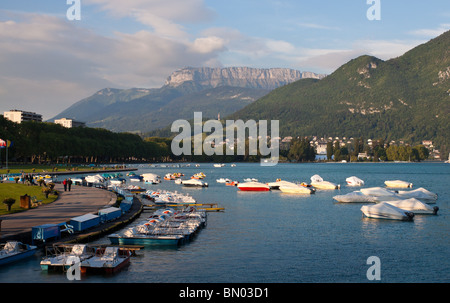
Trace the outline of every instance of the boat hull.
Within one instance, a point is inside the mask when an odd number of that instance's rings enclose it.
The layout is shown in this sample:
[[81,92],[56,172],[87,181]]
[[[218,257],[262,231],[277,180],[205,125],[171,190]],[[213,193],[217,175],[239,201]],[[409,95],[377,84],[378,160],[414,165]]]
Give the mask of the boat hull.
[[36,247],[25,252],[23,252],[0,259],[0,266],[3,265],[16,262],[32,256],[36,253],[37,249]]
[[112,245],[133,245],[156,246],[176,246],[182,244],[184,240],[184,237],[172,236],[174,237],[122,237],[108,237]]

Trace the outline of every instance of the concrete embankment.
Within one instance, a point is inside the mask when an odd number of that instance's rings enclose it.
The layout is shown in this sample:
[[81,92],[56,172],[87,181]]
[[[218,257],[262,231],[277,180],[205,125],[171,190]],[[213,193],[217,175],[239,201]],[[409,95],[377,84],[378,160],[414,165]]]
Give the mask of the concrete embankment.
[[[56,188],[60,194],[58,198],[55,202],[21,212],[8,215],[4,215],[0,217],[1,222],[0,239],[1,243],[7,240],[18,240],[27,243],[31,243],[31,233],[33,227],[45,224],[59,224],[65,222],[69,222],[71,218],[83,215],[89,213],[96,213],[101,209],[110,206],[116,203],[117,195],[110,191],[93,187],[77,186],[72,186],[70,191],[64,191],[62,184],[56,184]],[[142,210],[142,205],[139,200],[135,197],[131,209],[113,222],[109,222],[89,229],[82,233],[70,234],[60,239],[61,242],[72,241],[79,242],[91,239],[102,235],[126,224],[140,214]]]

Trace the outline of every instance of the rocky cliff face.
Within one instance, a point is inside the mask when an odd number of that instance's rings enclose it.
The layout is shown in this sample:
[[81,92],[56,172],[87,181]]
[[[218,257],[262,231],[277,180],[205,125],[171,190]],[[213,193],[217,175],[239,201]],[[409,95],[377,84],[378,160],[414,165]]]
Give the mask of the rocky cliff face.
[[254,88],[273,89],[293,82],[303,78],[312,78],[321,79],[326,75],[317,74],[310,72],[301,72],[297,70],[282,68],[274,68],[266,69],[243,67],[213,68],[193,68],[189,67],[174,72],[166,80],[165,85],[168,86],[176,87],[187,82],[192,82],[205,88],[213,88],[221,86],[228,86]]

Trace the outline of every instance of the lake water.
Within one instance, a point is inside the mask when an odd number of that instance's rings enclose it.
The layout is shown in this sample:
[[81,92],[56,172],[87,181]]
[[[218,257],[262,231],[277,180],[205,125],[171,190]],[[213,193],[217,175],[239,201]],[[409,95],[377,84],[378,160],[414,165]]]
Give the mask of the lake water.
[[[205,172],[209,188],[186,188],[165,180],[159,185],[144,185],[148,188],[174,190],[191,194],[200,203],[216,203],[225,208],[224,212],[208,213],[208,223],[191,242],[174,249],[147,248],[131,259],[130,265],[116,275],[110,276],[95,275],[83,277],[78,283],[298,283],[306,282],[335,283],[361,283],[370,282],[366,274],[372,264],[367,265],[367,259],[373,255],[380,259],[381,283],[439,282],[450,282],[450,185],[450,165],[443,163],[341,163],[281,164],[271,167],[263,167],[258,164],[238,163],[236,167],[215,168],[212,164],[202,164],[198,167],[163,167],[152,168],[147,165],[139,166],[137,173],[154,172],[163,177],[166,173],[183,172],[186,178],[197,172]],[[363,218],[360,209],[363,204],[341,204],[332,199],[334,195],[347,193],[359,189],[345,185],[345,179],[350,176],[357,176],[365,181],[365,187],[384,186],[384,180],[404,180],[414,183],[413,189],[423,187],[438,194],[438,215],[416,215],[413,222],[405,222]],[[245,178],[257,178],[261,182],[271,182],[279,178],[289,181],[308,182],[313,174],[318,174],[325,180],[341,184],[341,190],[318,190],[315,194],[306,196],[285,194],[275,190],[268,192],[241,192],[235,187],[229,187],[215,181],[222,177],[241,181]],[[0,268],[0,282],[55,282],[59,283],[70,282],[63,273],[49,273],[41,271],[39,264],[42,253],[26,261]],[[110,243],[105,237],[96,243]]]

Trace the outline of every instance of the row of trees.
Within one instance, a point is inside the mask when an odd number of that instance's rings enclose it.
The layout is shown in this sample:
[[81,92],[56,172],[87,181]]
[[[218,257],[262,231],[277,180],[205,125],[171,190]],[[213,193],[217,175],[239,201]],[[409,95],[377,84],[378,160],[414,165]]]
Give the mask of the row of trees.
[[[365,144],[362,138],[358,139],[355,139],[352,147],[344,146],[340,146],[340,143],[336,141],[333,145],[332,141],[327,143],[327,156],[328,160],[340,161],[344,160],[354,162],[363,160],[364,161],[371,160],[375,162],[382,161],[419,161],[428,159],[429,155],[429,151],[424,145],[417,145],[413,147],[408,145],[393,145],[385,144],[383,139],[373,141],[371,146]],[[364,153],[367,157],[360,158],[359,153]]]
[[[163,160],[170,156],[170,139],[155,140],[151,138],[144,140],[138,135],[127,133],[116,133],[103,129],[87,128],[89,127],[66,128],[60,125],[49,123],[25,122],[18,124],[0,117],[0,138],[14,142],[8,150],[8,157],[10,161],[41,164],[48,163],[116,163],[134,161],[154,161]],[[6,153],[2,153],[2,164],[5,160]]]

